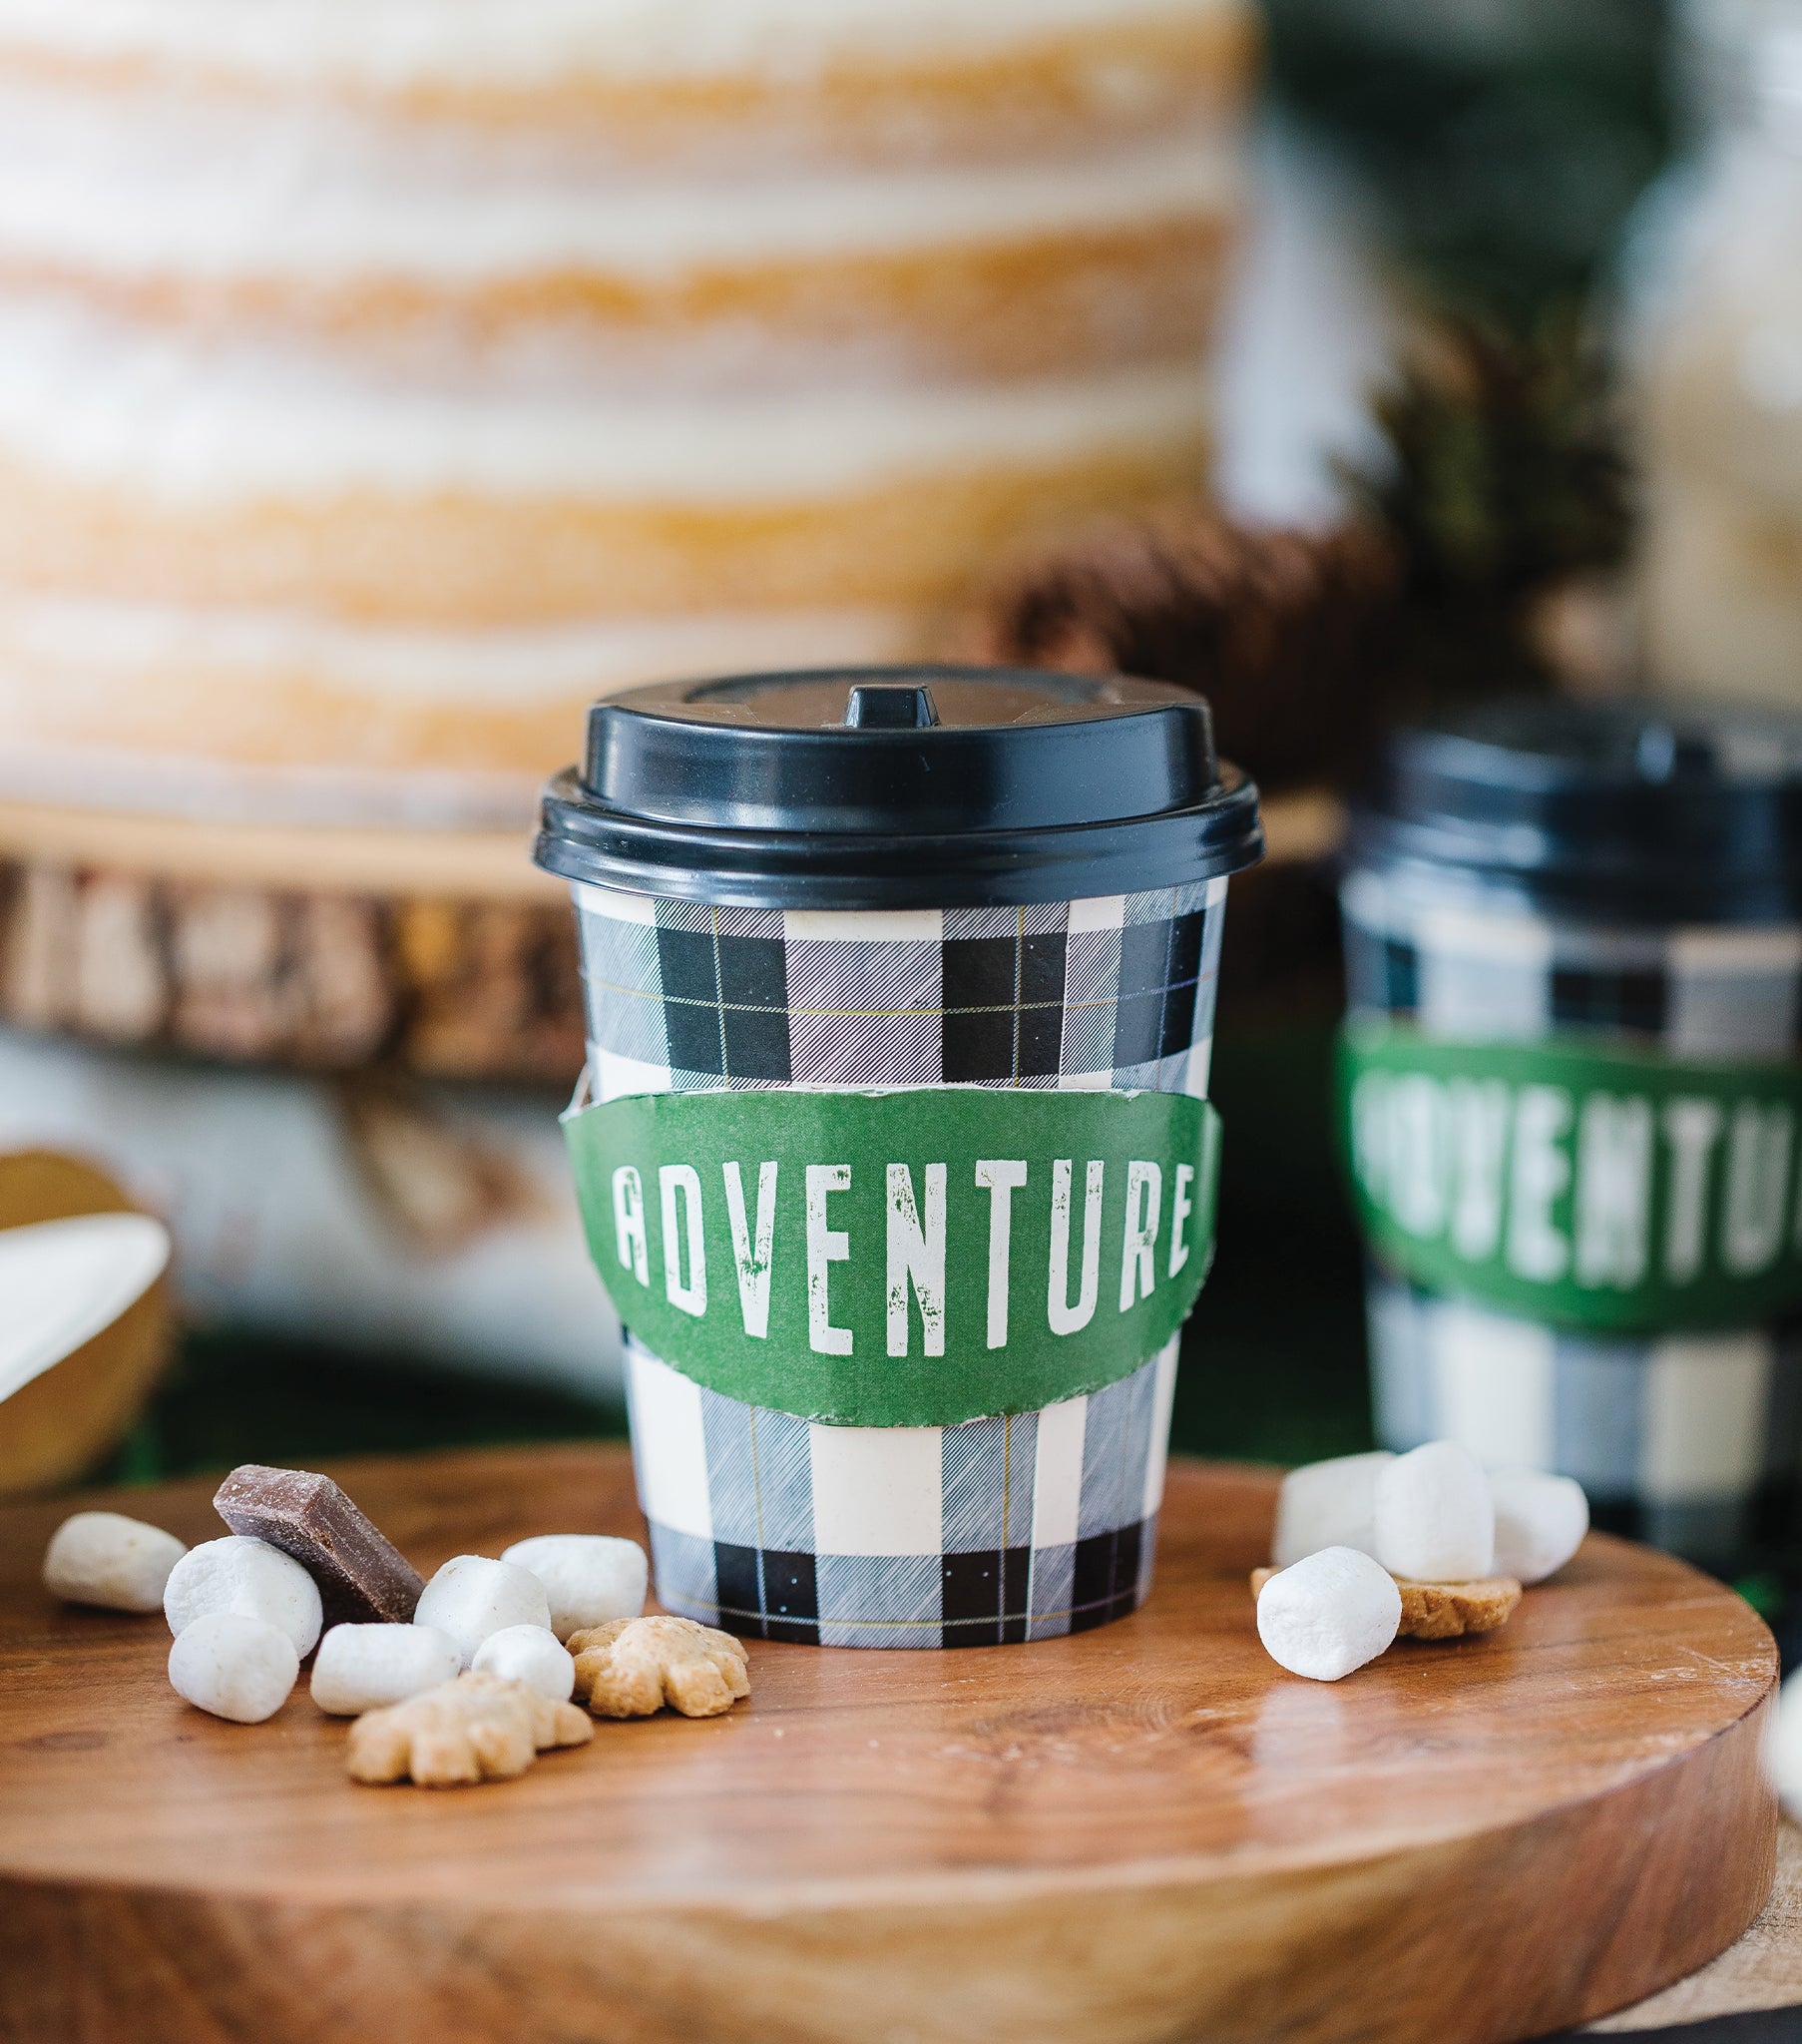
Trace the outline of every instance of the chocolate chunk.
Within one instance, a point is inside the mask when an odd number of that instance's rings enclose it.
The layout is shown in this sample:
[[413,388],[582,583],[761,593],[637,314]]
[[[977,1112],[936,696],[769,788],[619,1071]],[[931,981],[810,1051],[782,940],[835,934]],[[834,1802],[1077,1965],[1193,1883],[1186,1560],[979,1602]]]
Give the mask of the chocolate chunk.
[[258,1538],[283,1551],[307,1569],[320,1588],[326,1625],[342,1622],[410,1622],[423,1587],[422,1578],[333,1480],[316,1473],[251,1464],[235,1468],[217,1492],[215,1506],[233,1533]]

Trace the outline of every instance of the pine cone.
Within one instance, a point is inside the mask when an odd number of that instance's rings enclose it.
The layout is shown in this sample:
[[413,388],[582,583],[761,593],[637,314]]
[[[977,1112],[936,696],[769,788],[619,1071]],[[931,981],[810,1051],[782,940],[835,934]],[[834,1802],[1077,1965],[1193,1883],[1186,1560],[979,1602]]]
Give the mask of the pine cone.
[[994,663],[1073,672],[1119,672],[1174,682],[1205,694],[1212,708],[1219,751],[1245,767],[1267,789],[1341,771],[1355,761],[1376,709],[1403,580],[1398,553],[1373,525],[1349,524],[1325,533],[1239,527],[1197,506],[1174,506],[1141,521],[1106,524],[1020,570],[993,592],[970,637],[973,657]]
[[1218,747],[1269,787],[1353,772],[1385,724],[1502,692],[1553,687],[1562,664],[1543,627],[1548,601],[1615,568],[1629,527],[1626,471],[1603,369],[1576,320],[1551,315],[1525,334],[1448,316],[1423,331],[1401,376],[1375,403],[1387,457],[1367,472],[1346,475],[1361,516],[1325,534],[1237,526],[1195,504],[1095,528],[997,585],[965,643],[976,659],[1069,671],[1128,672],[1195,688],[1212,703]]
[[1393,535],[1408,557],[1411,603],[1508,619],[1525,598],[1565,579],[1614,569],[1624,557],[1630,535],[1629,477],[1619,418],[1605,363],[1576,313],[1547,313],[1526,333],[1448,314],[1416,334],[1400,375],[1373,402],[1386,457],[1369,469],[1345,474],[1367,516]]

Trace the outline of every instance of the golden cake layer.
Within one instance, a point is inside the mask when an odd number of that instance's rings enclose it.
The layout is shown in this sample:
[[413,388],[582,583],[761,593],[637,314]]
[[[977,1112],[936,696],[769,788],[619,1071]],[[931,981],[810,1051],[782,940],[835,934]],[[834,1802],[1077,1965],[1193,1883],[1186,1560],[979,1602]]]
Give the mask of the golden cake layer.
[[470,364],[551,336],[562,353],[581,352],[586,369],[636,383],[681,370],[702,381],[729,361],[745,375],[804,381],[809,366],[977,379],[1040,375],[1195,359],[1198,336],[1210,328],[1235,212],[1226,205],[1114,230],[1048,230],[983,244],[735,262],[702,261],[675,274],[645,275],[567,262],[453,283],[393,271],[307,278],[270,269],[223,276],[170,270],[111,274],[85,270],[55,254],[0,249],[0,294],[69,297],[118,319],[216,337],[267,333],[357,353],[394,371],[431,370],[451,359]]
[[0,459],[0,587],[38,593],[228,607],[304,608],[339,617],[474,628],[692,613],[696,607],[738,610],[892,604],[927,614],[962,595],[982,565],[1011,543],[1056,532],[1104,504],[1150,500],[1194,486],[1205,469],[1199,390],[1186,407],[1172,402],[1161,435],[1133,444],[1101,441],[1056,460],[1005,456],[917,465],[801,495],[772,484],[766,496],[719,501],[648,490],[642,496],[545,488],[482,494],[466,484],[409,494],[345,483],[318,494],[267,490],[188,501],[112,484],[92,485]]
[[272,99],[300,97],[423,127],[468,127],[544,142],[571,138],[619,163],[755,168],[777,161],[822,163],[981,161],[1080,153],[1186,127],[1199,113],[1236,113],[1245,98],[1257,49],[1251,14],[1234,0],[1032,0],[951,5],[918,0],[858,0],[842,6],[786,6],[719,0],[661,9],[651,0],[581,9],[503,1],[457,10],[398,4],[335,8],[328,0],[283,0],[266,10],[215,4],[69,5],[69,0],[5,0],[0,6],[0,77],[116,94],[128,112],[144,95],[262,108]]
[[696,668],[911,654],[999,552],[1097,513],[1196,489],[1206,468],[1208,341],[1240,207],[1238,111],[1250,43],[1237,0],[0,0],[0,791],[129,789],[193,805],[487,819],[526,813],[534,785],[576,748],[584,705],[605,688]]

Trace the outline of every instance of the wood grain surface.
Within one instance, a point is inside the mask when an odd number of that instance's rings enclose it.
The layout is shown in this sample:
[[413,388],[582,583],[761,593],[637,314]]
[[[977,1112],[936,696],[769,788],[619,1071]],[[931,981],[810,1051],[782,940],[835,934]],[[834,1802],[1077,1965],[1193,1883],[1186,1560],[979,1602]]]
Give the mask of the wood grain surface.
[[[602,1725],[592,1747],[546,1758],[520,1783],[456,1791],[354,1788],[343,1777],[344,1727],[317,1715],[303,1689],[264,1727],[223,1725],[185,1707],[165,1684],[162,1622],[57,1609],[36,1583],[43,1544],[65,1505],[0,1510],[0,2038],[44,2042],[488,2044],[1151,2044],[1151,2040],[1486,2040],[1528,2037],[1630,2003],[1718,1952],[1755,1916],[1771,1884],[1776,1813],[1757,1770],[1757,1737],[1777,1671],[1771,1637],[1743,1601],[1677,1562],[1599,1535],[1500,1633],[1445,1645],[1406,1644],[1336,1687],[1287,1678],[1257,1646],[1245,1573],[1266,1551],[1275,1477],[1227,1465],[1171,1464],[1155,1591],[1143,1612],[1072,1640],[934,1654],[752,1646],[753,1698],[724,1719]],[[624,1450],[577,1446],[346,1465],[334,1471],[421,1567],[543,1530],[640,1530]],[[193,1540],[215,1533],[207,1483],[118,1500]]]

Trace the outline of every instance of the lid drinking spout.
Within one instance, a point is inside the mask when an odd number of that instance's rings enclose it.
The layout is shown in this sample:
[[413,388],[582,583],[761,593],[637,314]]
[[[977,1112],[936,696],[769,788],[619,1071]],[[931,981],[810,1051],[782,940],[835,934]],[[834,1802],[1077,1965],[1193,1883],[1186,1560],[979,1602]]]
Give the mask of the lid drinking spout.
[[848,728],[925,728],[939,726],[940,720],[930,690],[924,686],[885,686],[865,685],[852,688],[849,694],[844,722]]

